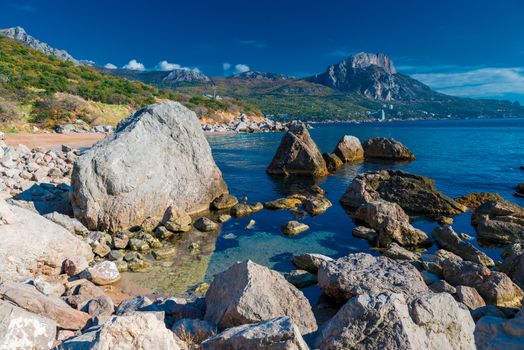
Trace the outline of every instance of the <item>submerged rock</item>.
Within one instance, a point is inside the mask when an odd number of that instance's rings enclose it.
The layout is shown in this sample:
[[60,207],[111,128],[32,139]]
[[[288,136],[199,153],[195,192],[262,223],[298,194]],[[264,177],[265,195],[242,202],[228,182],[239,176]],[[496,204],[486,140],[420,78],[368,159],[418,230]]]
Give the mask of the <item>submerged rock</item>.
[[402,246],[412,246],[430,243],[429,237],[422,231],[412,226],[409,221],[409,217],[398,204],[389,202],[382,200],[376,200],[363,204],[357,209],[353,215],[355,219],[362,221],[378,232],[378,240],[379,246],[386,247],[394,242]]
[[305,211],[312,216],[323,214],[326,210],[332,206],[332,203],[327,198],[320,196],[316,196],[312,197],[309,197],[305,199],[303,203]]
[[303,335],[317,330],[317,324],[308,301],[298,289],[285,280],[281,274],[248,260],[234,265],[224,272],[216,275],[206,294],[206,309],[205,320],[217,324],[221,329],[268,320],[280,316],[289,316],[298,327]]
[[506,244],[514,242],[519,242],[524,240],[524,208],[511,203],[505,200],[491,200],[476,208],[471,218],[472,224],[475,228],[479,238],[487,241]]
[[323,176],[328,174],[328,170],[325,162],[317,146],[311,137],[305,125],[301,123],[290,126],[289,130],[284,136],[278,149],[271,163],[267,169],[268,173],[274,175],[282,175],[286,176],[291,175]]
[[396,293],[403,293],[409,296],[413,296],[429,291],[420,273],[414,266],[407,262],[397,261],[391,259],[383,256],[375,257],[369,254],[363,253],[355,253],[321,265],[318,271],[318,284],[324,293],[340,301],[344,301],[356,296],[363,294],[378,294],[385,291],[390,291]]
[[354,209],[365,203],[378,199],[396,203],[409,213],[437,216],[438,215],[452,215],[459,214],[465,211],[466,207],[441,193],[435,188],[433,180],[425,177],[397,170],[383,170],[383,171],[361,174],[355,177],[343,196],[340,201],[342,205]]
[[364,159],[364,150],[359,139],[356,137],[348,135],[345,135],[339,142],[335,148],[334,153],[344,162],[354,162],[359,161]]
[[169,101],[164,103],[154,104],[138,111],[118,124],[114,134],[99,142],[77,159],[72,174],[73,200],[75,214],[88,228],[116,231],[138,225],[148,218],[155,218],[160,222],[167,208],[172,205],[186,212],[195,212],[207,209],[212,201],[228,191],[220,171],[213,160],[210,148],[204,136],[195,113],[178,103]]
[[493,260],[481,251],[468,242],[461,239],[451,226],[439,226],[434,229],[432,233],[432,237],[438,244],[441,247],[456,254],[465,260],[466,260],[481,264],[488,267],[491,267],[495,265]]
[[279,350],[309,350],[309,348],[303,339],[298,328],[289,317],[279,317],[255,324],[251,324],[230,328],[219,334],[205,341],[201,345],[203,350],[228,350],[232,349],[239,350],[260,350],[264,349]]
[[401,143],[391,138],[372,138],[365,141],[363,145],[364,154],[365,158],[376,159],[383,159],[397,161],[411,160],[415,160],[415,157],[411,151],[405,146]]
[[365,350],[369,349],[414,350],[425,349],[432,350],[472,350],[476,349],[473,334],[475,325],[468,311],[464,309],[447,293],[417,295],[413,301],[407,300],[404,294],[386,292],[374,295],[365,294],[357,296],[349,300],[325,326],[320,333],[315,349],[322,350],[355,349]]

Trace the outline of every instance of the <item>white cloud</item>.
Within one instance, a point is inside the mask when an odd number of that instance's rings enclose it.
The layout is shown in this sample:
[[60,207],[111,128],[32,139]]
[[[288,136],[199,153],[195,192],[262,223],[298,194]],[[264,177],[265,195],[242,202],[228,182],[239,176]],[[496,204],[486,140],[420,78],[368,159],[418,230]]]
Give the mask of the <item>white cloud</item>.
[[442,72],[436,73],[423,73],[413,74],[412,77],[428,85],[434,89],[443,93],[451,95],[473,97],[503,97],[508,94],[517,95],[524,94],[524,67],[487,67],[453,72],[447,73]]
[[168,61],[164,60],[160,62],[159,62],[155,68],[155,70],[164,71],[171,71],[176,69],[180,69],[182,68],[179,64],[173,63],[169,63]]
[[115,65],[111,63],[107,63],[104,67],[104,68],[109,69],[116,69],[119,68]]
[[232,65],[230,64],[232,63],[226,62],[225,62],[221,65],[223,66],[223,70],[226,71],[230,70]]
[[198,68],[196,67],[192,69],[193,72],[198,73],[202,73],[202,71]]
[[235,75],[236,74],[245,72],[250,71],[250,67],[248,65],[242,64],[236,64],[234,68]]
[[124,65],[123,68],[126,69],[132,70],[143,71],[145,70],[145,65],[139,62],[135,59],[133,59],[129,61],[128,64]]

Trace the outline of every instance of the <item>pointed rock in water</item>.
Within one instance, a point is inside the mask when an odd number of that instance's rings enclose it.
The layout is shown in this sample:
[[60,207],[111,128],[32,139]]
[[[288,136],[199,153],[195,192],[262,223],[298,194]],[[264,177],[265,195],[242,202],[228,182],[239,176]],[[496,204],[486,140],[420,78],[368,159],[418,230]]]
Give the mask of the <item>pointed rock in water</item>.
[[366,159],[380,159],[396,161],[410,161],[415,160],[415,157],[411,151],[405,146],[401,143],[391,138],[372,138],[364,142],[363,147],[364,151],[364,155]]
[[210,147],[205,138],[195,113],[176,102],[169,101],[152,105],[138,111],[118,124],[114,134],[99,142],[77,159],[72,174],[73,204],[77,216],[88,228],[116,231],[139,225],[147,218],[155,218],[160,223],[167,208],[172,205],[183,211],[190,213],[205,210],[214,199],[228,192],[220,171],[213,160]]
[[524,241],[524,208],[511,203],[505,200],[491,200],[476,208],[471,218],[472,224],[477,232],[479,238],[489,242],[506,244],[516,242]]
[[463,213],[467,208],[463,205],[444,195],[435,188],[434,184],[434,180],[421,176],[397,170],[383,170],[383,171],[364,173],[355,177],[343,196],[340,201],[342,205],[351,209],[357,208],[362,204],[378,199],[382,199],[387,201],[396,203],[402,207],[406,212],[432,216],[453,215]]
[[218,350],[222,349],[249,350],[263,349],[286,350],[310,350],[302,337],[298,328],[289,317],[279,317],[255,324],[251,324],[230,328],[219,334],[213,337],[208,339],[201,344],[203,350]]
[[339,142],[336,147],[334,153],[344,162],[353,162],[360,161],[364,159],[364,151],[360,141],[357,137],[351,136],[346,134]]
[[250,323],[254,323],[281,316],[289,316],[300,330],[303,335],[317,330],[317,325],[309,302],[299,290],[288,282],[281,274],[248,260],[234,265],[224,272],[216,275],[206,294],[206,309],[205,320],[217,324],[220,329],[228,328]]
[[281,231],[287,235],[291,236],[296,235],[305,231],[309,229],[309,226],[303,223],[296,221],[289,221],[281,226]]
[[377,295],[363,294],[350,299],[324,327],[321,331],[315,349],[324,350],[352,349],[363,350],[372,349],[417,350],[424,349],[433,350],[451,349],[476,350],[474,335],[475,324],[468,311],[462,307],[447,293],[425,293],[417,295],[411,300],[401,293],[384,292]]
[[354,214],[354,218],[362,221],[366,223],[372,228],[378,232],[378,242],[380,247],[387,247],[393,242],[403,246],[410,246],[423,245],[430,242],[429,237],[422,231],[412,226],[409,221],[409,217],[399,205],[395,203],[391,203],[383,200],[377,200],[361,205]]
[[272,175],[285,175],[324,176],[328,174],[327,166],[317,146],[311,137],[305,125],[300,123],[291,126],[289,131],[285,134],[278,149],[271,163],[267,169],[267,172]]

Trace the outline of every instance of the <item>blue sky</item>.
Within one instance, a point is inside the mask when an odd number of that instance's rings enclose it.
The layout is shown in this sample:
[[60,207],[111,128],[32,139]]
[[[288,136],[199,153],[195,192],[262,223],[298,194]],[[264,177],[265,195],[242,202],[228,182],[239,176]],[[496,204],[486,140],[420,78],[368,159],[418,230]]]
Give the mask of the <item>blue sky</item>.
[[180,66],[200,70],[209,76],[221,76],[248,69],[304,76],[322,71],[329,65],[359,51],[382,52],[391,56],[400,72],[411,75],[442,92],[463,96],[506,98],[524,103],[524,0],[486,0],[438,1],[420,0],[372,1],[334,0],[312,1],[307,0],[223,1],[202,0],[182,1],[124,1],[0,0],[0,27],[23,26],[32,35],[58,48],[67,49],[75,58],[92,60],[101,65],[110,64],[140,69],[167,69]]

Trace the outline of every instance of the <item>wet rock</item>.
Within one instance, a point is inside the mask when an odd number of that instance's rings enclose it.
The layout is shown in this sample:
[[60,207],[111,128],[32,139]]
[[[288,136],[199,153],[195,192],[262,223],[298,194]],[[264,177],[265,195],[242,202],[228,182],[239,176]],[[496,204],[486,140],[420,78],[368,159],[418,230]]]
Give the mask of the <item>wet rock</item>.
[[309,348],[303,339],[298,328],[289,317],[279,317],[255,324],[243,325],[236,327],[230,328],[219,334],[205,341],[201,345],[203,350],[225,350],[229,349],[244,350],[269,349],[280,350],[309,350]]
[[293,270],[285,275],[287,281],[296,287],[300,289],[308,287],[317,283],[317,277],[313,274],[305,270]]
[[[139,225],[147,218],[155,218],[160,222],[167,208],[172,205],[186,212],[195,212],[207,209],[213,200],[228,191],[220,171],[214,162],[209,145],[202,131],[196,114],[177,102],[168,101],[143,108],[119,123],[114,133],[96,144],[77,159],[73,169],[71,184],[73,188],[72,200],[76,215],[90,229],[107,230],[113,232]],[[133,176],[129,176],[129,169],[133,169]]]
[[288,197],[284,198],[281,198],[276,200],[270,201],[264,203],[264,207],[268,209],[274,210],[291,209],[295,208],[302,203],[302,200],[298,198],[292,197]]
[[156,238],[163,240],[167,239],[173,236],[173,232],[168,230],[165,226],[160,226],[156,228],[154,232]]
[[405,211],[411,213],[435,216],[460,214],[466,210],[466,207],[452,199],[444,195],[435,188],[433,180],[422,176],[412,174],[398,170],[384,170],[377,172],[373,172],[357,175],[353,180],[340,201],[345,206],[349,208],[358,208],[360,205],[379,199],[399,204]]
[[90,246],[62,227],[33,212],[8,204],[4,204],[17,219],[15,223],[0,225],[0,235],[2,239],[0,246],[0,279],[7,281],[22,281],[31,277],[38,261],[59,267],[64,260],[77,256],[82,256],[89,261],[93,256]]
[[172,205],[166,211],[163,218],[162,222],[165,227],[169,230],[173,232],[186,232],[191,230],[192,219],[186,212],[177,208],[176,206]]
[[152,253],[153,257],[157,260],[164,259],[170,257],[172,257],[176,255],[176,251],[175,247],[168,247],[164,248],[158,249],[152,251]]
[[309,229],[309,226],[303,223],[296,221],[290,221],[280,226],[281,227],[281,231],[287,235],[291,236],[296,235],[305,231]]
[[384,159],[398,161],[415,160],[415,157],[411,151],[405,146],[401,143],[391,138],[372,138],[364,142],[362,146],[364,151],[365,158],[374,159]]
[[211,204],[211,208],[216,210],[220,210],[229,209],[236,205],[238,203],[238,199],[234,196],[230,194],[222,194],[222,195],[215,199]]
[[362,294],[349,300],[325,326],[320,333],[315,349],[322,350],[355,349],[407,349],[411,350],[428,349],[436,350],[447,349],[454,349],[475,350],[475,343],[473,334],[475,325],[468,311],[464,309],[447,293],[417,295],[413,301],[406,299],[405,295],[388,292],[375,295]]
[[487,241],[505,244],[522,241],[524,240],[524,208],[518,206],[504,200],[491,200],[476,208],[472,216],[472,224],[475,228],[479,238]]
[[344,162],[334,153],[323,153],[322,156],[326,164],[326,166],[329,172],[335,172],[344,165]]
[[424,281],[420,273],[414,266],[407,262],[393,260],[383,256],[375,257],[369,254],[363,253],[357,253],[346,256],[325,264],[321,265],[318,271],[318,284],[324,293],[340,301],[344,301],[361,294],[378,294],[385,291],[390,291],[396,293],[404,293],[411,296],[427,292],[429,290]]
[[42,294],[33,286],[26,284],[2,283],[0,286],[0,297],[6,301],[9,301],[30,312],[55,321],[60,328],[76,330],[81,329],[86,323],[89,318],[88,314],[75,310],[59,298],[54,296],[47,296]]
[[365,239],[369,241],[376,241],[378,237],[378,232],[370,228],[363,226],[356,226],[352,231],[352,235],[358,238]]
[[256,224],[256,221],[251,219],[248,223],[245,228],[248,229],[253,229]]
[[300,123],[292,126],[282,139],[281,143],[271,163],[267,169],[268,173],[274,175],[296,175],[323,176],[328,174],[328,170],[325,162],[320,152],[315,143],[310,136],[305,125]]
[[87,269],[87,276],[89,280],[97,285],[106,285],[115,283],[120,280],[120,274],[117,267],[115,263],[111,261],[102,261]]
[[61,345],[64,350],[90,349],[97,350],[122,349],[149,350],[158,350],[163,349],[180,350],[188,347],[175,334],[166,328],[163,322],[159,320],[154,313],[146,312],[141,312],[130,315],[120,316],[115,316],[99,327],[90,328],[83,334],[77,337],[69,338]]
[[507,319],[490,316],[483,317],[477,322],[475,332],[475,339],[478,350],[497,350],[501,349],[508,350],[518,350],[522,349],[522,340],[524,336],[524,311],[521,309],[519,313],[513,319]]
[[473,210],[479,206],[490,200],[504,200],[500,195],[496,193],[482,192],[474,192],[465,195],[461,197],[455,199],[455,201]]
[[500,271],[508,275],[520,288],[524,289],[524,250],[522,249],[522,245],[517,243],[513,245],[503,253],[504,262],[496,267],[496,270]]
[[451,226],[439,226],[434,229],[432,233],[432,237],[438,244],[441,247],[456,254],[466,260],[481,264],[488,267],[494,266],[494,261],[485,254],[468,242],[461,239]]
[[475,288],[470,287],[466,286],[458,286],[456,288],[458,300],[467,306],[470,310],[474,310],[478,308],[486,305],[484,301],[480,295]]
[[219,227],[219,225],[210,219],[205,217],[201,217],[203,218],[199,218],[194,224],[194,227],[200,231],[205,232],[209,232],[217,230]]
[[407,260],[412,261],[416,261],[420,260],[420,254],[415,253],[408,250],[402,247],[395,243],[391,243],[387,249],[383,252],[383,255],[388,257],[392,259]]
[[334,153],[344,162],[354,162],[359,161],[364,159],[364,150],[358,138],[350,135],[345,135],[339,142],[335,148]]
[[83,256],[76,256],[69,259],[64,260],[62,267],[64,272],[69,276],[74,276],[80,273],[89,267],[87,259]]
[[240,218],[245,216],[250,215],[263,209],[263,204],[259,203],[252,204],[244,203],[239,203],[232,207],[231,210],[231,215],[236,216],[234,217]]
[[304,202],[304,210],[309,214],[312,216],[323,214],[326,210],[332,206],[332,204],[328,199],[324,197],[317,196],[315,197],[308,197]]
[[402,246],[413,246],[427,244],[430,240],[428,236],[420,230],[413,227],[409,221],[409,217],[398,204],[393,203],[382,200],[375,200],[361,205],[353,215],[355,219],[362,221],[378,232],[378,242],[379,246],[385,247],[394,242]]
[[514,284],[508,276],[503,273],[495,271],[491,271],[487,268],[479,264],[468,261],[458,261],[444,260],[442,264],[444,278],[452,285],[456,286],[461,285],[475,288],[487,303],[500,306],[520,307],[522,298],[524,297],[524,293],[521,288]]
[[0,300],[0,349],[20,349],[47,350],[51,348],[56,336],[56,322],[48,318],[34,314],[3,300]]
[[180,339],[190,338],[192,342],[198,344],[207,339],[217,334],[218,332],[216,326],[213,325],[205,321],[197,319],[185,318],[179,320],[175,322],[171,329]]
[[[224,272],[216,275],[206,294],[206,308],[205,320],[217,324],[220,329],[268,320],[274,317],[283,316],[288,316],[296,323],[302,334],[313,332],[318,328],[308,301],[301,292],[292,285],[279,273],[257,264],[248,260],[234,265]],[[264,299],[264,303],[259,302]]]
[[313,254],[307,253],[293,256],[293,260],[292,261],[295,266],[299,268],[307,271],[313,273],[317,273],[320,266],[324,263],[332,262],[333,259],[324,255],[318,254]]

